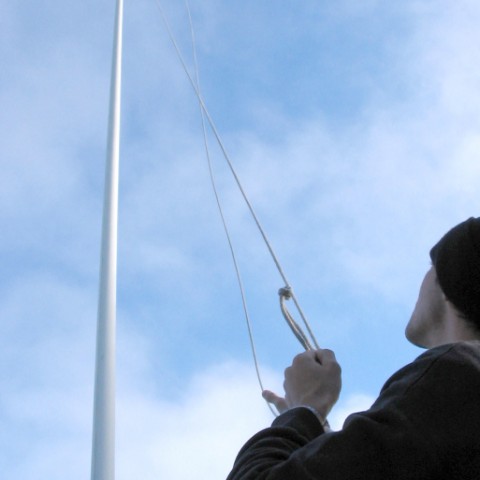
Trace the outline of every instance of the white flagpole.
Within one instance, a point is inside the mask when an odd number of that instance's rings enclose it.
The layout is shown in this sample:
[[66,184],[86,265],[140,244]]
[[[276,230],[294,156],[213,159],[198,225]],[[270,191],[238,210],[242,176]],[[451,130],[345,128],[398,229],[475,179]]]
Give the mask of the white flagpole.
[[115,476],[115,357],[117,246],[118,198],[120,119],[121,72],[122,54],[123,0],[117,0],[110,97],[109,128],[106,167],[102,236],[97,333],[93,426],[91,480],[114,480]]

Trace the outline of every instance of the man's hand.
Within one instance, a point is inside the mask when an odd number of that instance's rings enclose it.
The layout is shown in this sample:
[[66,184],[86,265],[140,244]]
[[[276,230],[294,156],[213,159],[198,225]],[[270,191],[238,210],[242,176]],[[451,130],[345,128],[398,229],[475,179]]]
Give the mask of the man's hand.
[[341,369],[335,358],[333,351],[325,349],[305,352],[296,356],[293,361],[291,366],[285,370],[285,379],[284,383],[285,397],[281,397],[270,391],[265,390],[262,395],[267,401],[275,405],[280,413],[288,409],[298,406],[309,406],[314,409],[325,419],[338,399],[341,388]]

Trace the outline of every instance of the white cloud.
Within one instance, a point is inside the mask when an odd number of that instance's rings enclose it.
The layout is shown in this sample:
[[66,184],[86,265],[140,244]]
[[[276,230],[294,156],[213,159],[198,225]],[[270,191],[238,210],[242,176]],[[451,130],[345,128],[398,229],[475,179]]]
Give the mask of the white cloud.
[[54,480],[64,478],[84,478],[88,471],[89,446],[86,440],[90,436],[92,395],[91,390],[93,374],[93,337],[95,310],[95,297],[89,291],[62,278],[48,274],[28,277],[24,275],[8,288],[3,288],[0,306],[0,376],[2,383],[0,394],[0,417],[5,432],[0,437],[0,449],[4,455],[0,461],[3,479],[12,480],[16,478],[48,478]]
[[[1,464],[5,480],[46,478],[54,480],[63,478],[80,479],[88,475],[90,464],[93,368],[94,316],[92,297],[83,288],[65,285],[63,281],[47,276],[33,279],[22,279],[2,302],[1,360],[2,392],[0,399],[2,423],[10,433],[0,437],[2,449],[7,455]],[[252,365],[229,361],[206,367],[204,371],[178,378],[179,372],[172,372],[174,387],[163,392],[158,390],[168,383],[168,372],[153,370],[153,357],[158,355],[153,348],[152,341],[140,335],[122,317],[118,346],[117,471],[119,480],[139,476],[146,479],[163,478],[188,479],[225,478],[239,449],[251,435],[270,424],[273,418],[262,399]],[[363,408],[366,397],[355,397],[338,407],[331,424],[337,426],[352,409]],[[281,375],[261,366],[263,381],[270,388],[280,391]],[[31,292],[28,303],[20,301],[26,291]],[[22,463],[14,460],[21,451]],[[15,371],[15,377],[9,376],[8,371]],[[165,378],[158,382],[157,374]],[[28,325],[32,326],[27,337]]]
[[[19,280],[2,300],[0,314],[0,375],[2,382],[0,418],[4,429],[0,439],[1,450],[6,455],[0,461],[2,476],[5,480],[47,478],[52,480],[68,478],[77,479],[88,477],[90,466],[95,315],[95,295],[80,286],[66,284],[65,280],[46,275]],[[179,378],[179,371],[153,371],[154,358],[163,356],[153,348],[155,342],[140,335],[120,312],[118,339],[117,479],[140,475],[144,478],[204,478],[208,474],[213,478],[224,478],[241,444],[254,432],[270,423],[272,416],[261,398],[253,368],[233,361],[213,366],[200,373]],[[265,369],[264,376],[269,385],[279,384],[277,376]],[[166,391],[158,391],[165,386]]]
[[[412,297],[411,284],[428,262],[428,249],[447,228],[471,215],[478,215],[477,188],[480,182],[478,129],[480,125],[477,113],[480,100],[480,77],[472,66],[478,63],[478,49],[471,48],[480,38],[474,26],[480,11],[469,1],[468,8],[435,9],[435,16],[419,13],[410,20],[415,28],[412,35],[392,52],[393,71],[402,76],[408,95],[401,100],[383,96],[373,99],[360,122],[336,131],[328,126],[325,119],[302,122],[293,119],[286,135],[269,143],[248,133],[241,142],[239,165],[240,176],[266,224],[273,227],[277,245],[285,245],[283,250],[305,258],[307,251],[315,260],[302,261],[302,270],[311,267],[333,279],[349,282],[354,290],[359,288],[374,290],[389,300]],[[246,228],[245,216],[232,211],[239,232]],[[231,194],[225,203],[236,205]],[[328,247],[328,259],[322,251],[323,246]],[[258,249],[252,244],[251,256]],[[381,91],[383,86],[378,84],[374,87]]]
[[[392,44],[384,73],[373,78],[363,111],[339,123],[332,122],[328,110],[299,119],[280,102],[264,109],[259,123],[269,123],[260,134],[236,130],[234,97],[219,87],[219,98],[229,104],[213,105],[213,110],[224,108],[227,147],[280,257],[318,301],[333,283],[346,299],[352,290],[407,304],[417,288],[420,270],[427,267],[426,249],[449,227],[477,210],[480,179],[479,92],[479,7],[476,1],[444,2],[409,2],[410,20],[402,43]],[[89,17],[92,1],[67,14],[68,22],[61,22],[61,10],[42,10],[42,20],[51,16],[59,29],[48,33],[41,22],[22,21],[9,5],[4,45],[2,53],[8,73],[2,81],[0,207],[2,263],[5,272],[0,283],[0,417],[2,421],[0,469],[7,480],[86,478],[89,472],[95,306],[101,191],[103,179],[103,146],[106,121],[111,22]],[[147,4],[130,17],[126,58],[124,136],[121,211],[121,283],[127,291],[120,312],[119,351],[118,478],[223,478],[243,441],[271,420],[249,366],[223,361],[231,346],[218,342],[218,336],[209,331],[200,340],[192,337],[197,323],[221,310],[230,318],[232,308],[223,295],[230,267],[207,178],[197,123],[197,105],[164,37],[150,35],[154,20]],[[217,171],[232,228],[254,291],[260,296],[266,291],[267,261],[236,192],[220,167]],[[349,412],[366,408],[373,399],[368,395],[346,396],[332,413],[331,424],[338,429]],[[222,363],[210,368],[189,349],[191,340],[209,342],[204,348],[221,350]],[[212,18],[205,14],[208,42],[226,27],[224,11]],[[162,330],[183,329],[178,341],[164,353]],[[220,40],[214,45],[204,45],[205,61],[215,63],[225,44]],[[162,308],[174,299],[175,323],[152,328],[153,322],[169,316]],[[209,93],[218,87],[218,72],[202,68]],[[344,323],[333,322],[325,336],[346,330]],[[262,95],[258,91],[242,108],[256,107]],[[345,302],[345,315],[352,315],[358,305]],[[342,8],[353,14],[362,13],[343,1]],[[280,383],[278,374],[266,371],[271,383]],[[320,318],[337,316],[318,306]],[[274,26],[263,46],[277,39]],[[69,55],[77,34],[82,46]],[[367,1],[368,10],[375,9],[379,2]],[[186,449],[192,457],[187,464],[182,454]],[[256,63],[256,71],[265,72],[267,66]],[[381,83],[396,77],[395,87]],[[34,22],[33,37],[24,38]],[[83,284],[77,279],[87,277],[93,283]],[[131,295],[137,311],[131,314]],[[158,390],[167,384],[168,396]],[[234,329],[224,319],[223,328]],[[207,11],[219,2],[208,2]]]
[[119,401],[118,477],[127,479],[139,475],[146,479],[163,478],[188,479],[225,478],[241,445],[255,432],[269,425],[272,418],[262,399],[251,368],[237,363],[228,363],[213,367],[191,379],[186,379],[183,392],[174,402],[147,397],[130,392]]

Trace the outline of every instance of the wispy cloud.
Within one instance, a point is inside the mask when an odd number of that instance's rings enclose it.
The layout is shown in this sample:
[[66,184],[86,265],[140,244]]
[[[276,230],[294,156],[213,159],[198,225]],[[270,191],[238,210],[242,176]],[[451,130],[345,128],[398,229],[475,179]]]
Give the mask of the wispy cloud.
[[[194,4],[205,94],[249,195],[282,261],[321,329],[322,341],[337,342],[347,380],[345,398],[331,416],[337,429],[349,411],[367,408],[376,392],[365,372],[384,375],[376,357],[364,358],[365,345],[379,339],[373,351],[384,358],[382,369],[403,361],[411,352],[395,353],[385,338],[398,326],[415,297],[429,248],[448,227],[470,215],[478,215],[480,78],[477,70],[480,9],[475,0],[455,4],[445,1],[407,2],[387,8],[380,2],[337,2],[334,9],[309,1],[300,12],[276,10],[272,16],[256,2],[229,7],[216,1]],[[101,206],[113,6],[95,3],[34,5],[3,3],[0,53],[6,74],[1,78],[0,209],[2,277],[0,281],[0,417],[2,421],[0,467],[6,478],[85,478],[89,471],[93,364]],[[127,6],[120,216],[118,478],[141,474],[145,478],[223,478],[243,440],[272,419],[260,399],[252,368],[242,362],[248,354],[238,297],[203,158],[197,105],[160,24],[153,1]],[[229,175],[215,152],[215,169],[249,292],[268,382],[281,384],[281,370],[293,349],[280,334],[275,290],[280,285]],[[167,9],[183,45],[188,45],[188,29],[178,3],[170,3]],[[251,38],[239,37],[252,11]],[[177,453],[187,448],[192,460],[187,465]],[[365,301],[374,299],[366,314]]]

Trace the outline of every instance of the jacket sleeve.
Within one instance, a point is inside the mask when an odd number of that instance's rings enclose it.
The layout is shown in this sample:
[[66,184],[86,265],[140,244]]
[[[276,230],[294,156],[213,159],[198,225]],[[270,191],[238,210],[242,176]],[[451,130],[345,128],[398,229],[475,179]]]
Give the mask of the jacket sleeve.
[[[305,408],[293,409],[277,417],[271,426],[252,437],[239,452],[232,471],[227,480],[340,480],[344,479],[395,480],[430,478],[444,478],[446,465],[444,459],[451,457],[451,451],[462,451],[462,439],[458,435],[459,421],[464,422],[466,418],[451,417],[452,407],[457,406],[459,398],[472,398],[471,405],[462,405],[467,408],[465,415],[478,409],[480,386],[478,366],[466,365],[464,356],[451,345],[427,352],[412,363],[395,374],[385,385],[379,397],[370,410],[352,415],[346,421],[342,430],[338,432],[325,433],[315,415]],[[480,440],[465,438],[478,445]],[[477,389],[473,399],[471,389]]]

